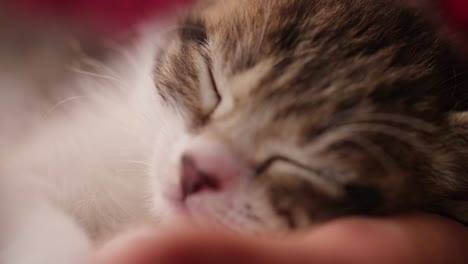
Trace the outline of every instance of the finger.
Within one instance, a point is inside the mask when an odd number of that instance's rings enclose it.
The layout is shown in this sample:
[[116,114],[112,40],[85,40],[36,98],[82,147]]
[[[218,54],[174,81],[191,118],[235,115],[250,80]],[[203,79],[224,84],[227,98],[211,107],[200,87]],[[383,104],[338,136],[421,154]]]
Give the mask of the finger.
[[[221,263],[225,264],[236,263],[267,263],[271,264],[288,263],[286,258],[276,256],[272,259],[269,252],[274,245],[261,241],[248,239],[221,233],[203,230],[196,230],[180,229],[174,232],[167,232],[164,234],[156,234],[148,230],[133,232],[118,238],[102,248],[95,257],[95,264],[144,264],[155,263],[162,264],[169,263],[173,264],[186,263],[194,264],[201,263]],[[277,253],[282,251],[275,250]]]
[[468,247],[468,234],[465,227],[451,221],[435,216],[407,216],[381,220],[359,219],[349,219],[336,221],[313,230],[305,237],[292,237],[282,241],[268,241],[250,240],[208,232],[178,232],[168,237],[154,236],[147,234],[127,244],[127,247],[117,251],[107,251],[106,257],[99,259],[99,264],[113,263],[118,264],[136,264],[157,263],[161,264],[204,263],[266,263],[270,264],[283,263],[299,264],[316,263],[465,263],[468,258],[466,251]]
[[462,225],[442,217],[430,215],[408,215],[382,219],[345,219],[329,223],[311,232],[304,240],[304,244],[313,245],[313,258],[321,263],[465,263],[468,259],[468,229]]

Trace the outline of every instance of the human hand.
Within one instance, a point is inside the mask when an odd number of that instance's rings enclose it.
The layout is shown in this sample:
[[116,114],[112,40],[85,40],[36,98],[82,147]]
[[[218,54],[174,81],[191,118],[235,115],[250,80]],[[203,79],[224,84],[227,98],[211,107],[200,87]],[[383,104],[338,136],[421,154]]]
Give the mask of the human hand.
[[157,234],[148,230],[120,238],[106,246],[96,255],[96,264],[202,264],[216,263],[229,264],[239,263],[246,264],[264,264],[356,263],[370,264],[401,263],[468,263],[468,228],[448,219],[432,215],[410,215],[379,219],[353,218],[334,221],[313,229],[302,235],[296,235],[280,240],[256,240],[236,237],[225,234],[211,232],[179,230],[171,234]]

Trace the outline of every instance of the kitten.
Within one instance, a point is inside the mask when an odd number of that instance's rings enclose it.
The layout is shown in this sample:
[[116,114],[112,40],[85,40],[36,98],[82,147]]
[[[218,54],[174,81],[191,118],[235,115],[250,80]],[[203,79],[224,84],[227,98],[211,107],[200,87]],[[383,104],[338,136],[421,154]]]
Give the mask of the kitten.
[[[148,24],[134,44],[116,49],[100,59],[79,56],[63,63],[75,62],[71,73],[57,87],[66,86],[61,98],[55,89],[52,97],[60,99],[45,110],[33,109],[35,114],[42,113],[41,124],[28,132],[20,142],[2,152],[2,174],[15,198],[11,208],[12,228],[7,228],[13,242],[6,240],[9,263],[28,263],[15,250],[26,244],[40,247],[43,260],[59,249],[52,242],[64,240],[67,249],[74,243],[83,253],[92,247],[91,241],[100,241],[127,225],[156,220],[163,224],[183,215],[202,223],[213,222],[236,231],[252,233],[281,233],[303,228],[332,218],[350,215],[382,215],[411,210],[423,210],[442,214],[468,223],[468,179],[465,161],[468,157],[468,145],[463,127],[467,105],[463,64],[428,20],[417,10],[390,0],[240,0],[236,1],[206,0],[187,13],[178,27],[164,32]],[[34,263],[76,263],[76,252]]]
[[466,108],[463,73],[456,70],[463,65],[419,12],[392,1],[304,1],[289,1],[211,1],[193,11],[186,19],[179,34],[156,59],[155,77],[157,90],[165,105],[179,115],[185,127],[182,132],[172,130],[177,146],[171,141],[159,140],[155,149],[168,149],[174,159],[157,155],[153,160],[156,164],[153,174],[165,179],[177,174],[173,189],[174,197],[193,217],[215,219],[231,227],[258,229],[285,230],[299,228],[335,217],[353,214],[385,214],[404,210],[421,209],[443,213],[463,221],[467,220],[466,194],[468,189],[465,162],[467,151],[465,138],[451,121],[462,114],[453,114]]

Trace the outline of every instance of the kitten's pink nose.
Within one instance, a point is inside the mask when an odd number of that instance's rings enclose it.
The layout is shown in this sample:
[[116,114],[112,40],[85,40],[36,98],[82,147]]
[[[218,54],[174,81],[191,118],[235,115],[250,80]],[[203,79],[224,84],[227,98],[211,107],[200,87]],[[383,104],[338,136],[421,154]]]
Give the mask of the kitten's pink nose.
[[195,194],[206,192],[228,192],[236,189],[239,184],[240,180],[245,173],[247,166],[224,144],[213,139],[199,138],[192,142],[181,159],[181,171],[180,180],[182,195],[184,200],[188,197]]
[[211,172],[205,172],[200,169],[197,165],[194,159],[189,155],[183,155],[182,160],[182,175],[181,184],[183,196],[184,199],[191,195],[199,192],[205,190],[210,190],[215,191],[219,189],[219,183],[215,176],[208,174]]

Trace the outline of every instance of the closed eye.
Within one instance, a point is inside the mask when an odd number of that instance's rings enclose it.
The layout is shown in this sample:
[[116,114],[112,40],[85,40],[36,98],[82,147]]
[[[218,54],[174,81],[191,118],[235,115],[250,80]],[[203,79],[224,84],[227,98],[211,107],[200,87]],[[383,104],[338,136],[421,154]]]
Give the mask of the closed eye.
[[296,177],[300,177],[306,180],[311,183],[324,193],[329,195],[331,197],[337,197],[342,191],[342,184],[335,180],[337,178],[333,176],[335,176],[324,170],[313,168],[304,164],[283,156],[278,155],[272,157],[268,159],[255,169],[255,175],[259,175],[271,169],[274,171],[279,172],[279,168],[283,168],[283,170]]
[[336,198],[343,194],[343,186],[331,174],[324,170],[316,169],[283,156],[273,156],[264,162],[255,170],[256,174],[254,175],[259,175],[267,171],[271,171],[275,176],[275,173],[290,175],[293,177],[298,177],[305,180],[314,186],[316,191],[321,193],[330,198]]
[[278,162],[286,162],[296,166],[306,171],[319,175],[324,175],[325,177],[325,172],[308,166],[301,163],[288,158],[280,155],[275,155],[263,162],[255,170],[255,174],[258,175],[262,173],[275,163]]
[[202,63],[199,74],[200,86],[200,94],[201,106],[202,110],[205,114],[201,122],[203,124],[207,123],[221,102],[222,99],[220,94],[218,88],[211,64],[208,59],[204,58]]

